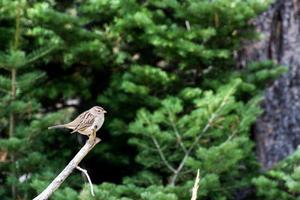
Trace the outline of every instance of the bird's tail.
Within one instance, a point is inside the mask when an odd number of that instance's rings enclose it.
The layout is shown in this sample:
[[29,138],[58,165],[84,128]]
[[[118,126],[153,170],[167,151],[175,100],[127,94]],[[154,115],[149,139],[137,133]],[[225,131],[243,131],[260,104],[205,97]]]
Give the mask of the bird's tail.
[[65,127],[64,123],[63,125],[57,125],[48,127],[48,129],[52,129],[61,128],[65,128]]

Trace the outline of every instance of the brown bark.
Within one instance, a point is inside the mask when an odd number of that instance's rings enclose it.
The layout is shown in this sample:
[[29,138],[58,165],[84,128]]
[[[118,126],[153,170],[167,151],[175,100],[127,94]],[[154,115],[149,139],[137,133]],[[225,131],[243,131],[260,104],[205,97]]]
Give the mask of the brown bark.
[[239,57],[241,65],[245,65],[250,62],[270,59],[288,67],[288,72],[282,76],[268,87],[265,92],[265,98],[263,105],[264,113],[257,121],[254,132],[257,145],[257,155],[264,168],[269,168],[293,152],[300,143],[300,19],[299,8],[300,4],[299,0],[278,0],[270,6],[270,8],[255,20],[255,24],[259,32],[263,33],[263,39],[259,41],[246,46],[241,52]]

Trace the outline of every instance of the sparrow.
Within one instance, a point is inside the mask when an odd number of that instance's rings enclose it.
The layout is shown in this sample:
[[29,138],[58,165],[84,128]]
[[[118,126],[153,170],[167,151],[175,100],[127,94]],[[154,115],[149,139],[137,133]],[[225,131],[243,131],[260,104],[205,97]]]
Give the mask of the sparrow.
[[82,113],[76,118],[72,121],[68,123],[59,125],[48,127],[48,129],[65,128],[66,128],[74,130],[70,133],[74,133],[77,132],[83,135],[91,136],[95,137],[96,136],[96,132],[101,128],[103,124],[105,119],[104,114],[107,113],[102,107],[98,106],[95,106]]

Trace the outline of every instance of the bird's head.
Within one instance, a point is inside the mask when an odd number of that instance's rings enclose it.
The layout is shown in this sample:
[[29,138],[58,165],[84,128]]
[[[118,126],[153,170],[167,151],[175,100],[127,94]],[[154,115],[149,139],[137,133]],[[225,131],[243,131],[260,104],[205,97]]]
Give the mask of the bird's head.
[[90,111],[93,115],[99,115],[107,113],[102,107],[98,106],[95,106],[91,108]]

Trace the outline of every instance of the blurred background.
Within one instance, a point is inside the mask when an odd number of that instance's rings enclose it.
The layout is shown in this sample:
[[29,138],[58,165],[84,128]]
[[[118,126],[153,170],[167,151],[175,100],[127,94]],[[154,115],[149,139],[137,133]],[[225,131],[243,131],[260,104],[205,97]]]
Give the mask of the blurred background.
[[300,45],[300,2],[296,0],[279,0],[275,1],[261,0],[142,0],[0,0],[0,200],[31,200],[50,183],[84,144],[87,138],[64,129],[48,130],[48,126],[69,122],[82,112],[98,104],[107,110],[106,121],[97,134],[102,140],[79,165],[87,170],[94,185],[95,197],[91,196],[85,176],[78,171],[74,171],[50,199],[57,200],[180,200],[191,199],[191,191],[198,168],[200,172],[200,185],[197,199],[218,200],[232,199],[237,200],[281,199],[292,200],[300,198],[300,150],[296,149],[300,141],[300,82],[299,59]]

